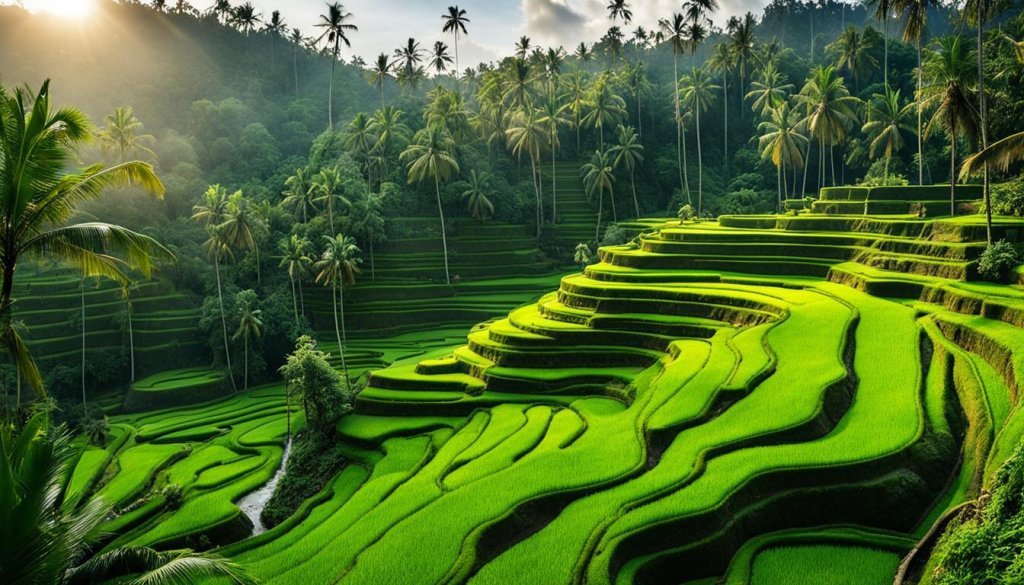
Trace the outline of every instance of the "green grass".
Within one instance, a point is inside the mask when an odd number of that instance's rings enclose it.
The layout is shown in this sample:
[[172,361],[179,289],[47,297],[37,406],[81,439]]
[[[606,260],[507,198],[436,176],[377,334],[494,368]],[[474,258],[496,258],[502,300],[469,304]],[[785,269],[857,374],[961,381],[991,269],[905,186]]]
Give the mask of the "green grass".
[[815,545],[772,548],[760,553],[754,563],[752,585],[889,585],[902,557],[892,552],[860,547],[849,547]]

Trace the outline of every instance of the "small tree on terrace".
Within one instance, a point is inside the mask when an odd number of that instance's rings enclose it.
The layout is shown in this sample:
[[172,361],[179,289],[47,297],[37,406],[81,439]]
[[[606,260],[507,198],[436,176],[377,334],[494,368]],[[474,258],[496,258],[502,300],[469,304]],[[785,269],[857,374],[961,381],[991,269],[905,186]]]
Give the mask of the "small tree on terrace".
[[[287,397],[295,396],[301,401],[307,420],[316,431],[327,434],[333,431],[334,424],[341,415],[351,410],[354,395],[341,385],[341,377],[329,364],[326,353],[318,349],[315,340],[308,336],[302,336],[297,339],[295,351],[287,357],[286,364],[279,369],[287,385]],[[289,433],[290,437],[290,414],[289,416]]]

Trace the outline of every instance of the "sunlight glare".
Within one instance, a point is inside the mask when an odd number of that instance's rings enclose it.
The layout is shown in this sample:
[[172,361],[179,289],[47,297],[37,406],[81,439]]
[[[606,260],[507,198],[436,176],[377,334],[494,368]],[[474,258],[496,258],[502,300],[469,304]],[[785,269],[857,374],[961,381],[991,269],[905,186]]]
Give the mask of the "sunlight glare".
[[68,18],[78,19],[87,17],[92,13],[95,8],[96,0],[23,0],[23,6],[30,12],[36,14],[43,12],[53,15]]

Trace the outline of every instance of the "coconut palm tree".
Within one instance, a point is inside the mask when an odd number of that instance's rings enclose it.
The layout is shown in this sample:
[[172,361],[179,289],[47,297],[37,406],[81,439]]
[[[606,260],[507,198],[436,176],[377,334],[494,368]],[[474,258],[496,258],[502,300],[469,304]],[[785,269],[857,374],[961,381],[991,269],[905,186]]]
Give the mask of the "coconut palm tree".
[[133,327],[133,313],[132,290],[135,286],[134,282],[121,283],[120,289],[122,298],[125,302],[125,315],[128,332],[129,345],[130,381],[134,382],[136,377],[135,370],[134,342]]
[[227,24],[233,11],[233,8],[228,0],[216,0],[214,4],[210,9],[213,14],[215,14],[219,22],[223,24]]
[[394,55],[396,59],[401,65],[402,71],[408,76],[412,75],[422,60],[423,52],[419,44],[415,39],[410,37],[405,46],[396,49]]
[[351,224],[350,230],[357,239],[368,244],[370,257],[371,279],[375,282],[375,270],[374,247],[376,242],[381,242],[386,239],[385,222],[382,211],[384,195],[367,192],[366,196],[356,199],[352,212],[354,220]]
[[869,156],[873,158],[880,154],[885,157],[885,164],[884,175],[887,181],[889,175],[889,167],[891,158],[894,153],[902,150],[905,144],[902,132],[912,132],[913,129],[908,122],[914,108],[914,104],[903,104],[901,98],[899,90],[888,89],[885,94],[874,94],[873,98],[867,103],[867,120],[861,130],[870,141]]
[[[746,81],[749,77],[751,67],[756,55],[756,42],[754,30],[757,23],[751,14],[747,13],[743,18],[732,21],[731,32],[729,39],[739,77],[739,86],[741,101],[746,94]],[[740,114],[742,120],[742,108]]]
[[239,323],[238,328],[231,338],[234,340],[243,339],[244,347],[243,358],[244,362],[243,371],[243,390],[248,390],[248,360],[250,339],[261,337],[263,325],[262,312],[257,306],[256,294],[250,289],[239,293],[236,297],[236,315]]
[[576,134],[576,150],[577,156],[579,156],[581,147],[581,141],[580,137],[582,125],[581,121],[583,113],[586,108],[588,91],[586,74],[582,71],[576,70],[571,72],[568,77],[566,91],[562,98],[565,100],[565,108],[572,112],[573,118],[572,124]]
[[[831,148],[845,140],[848,131],[857,122],[857,108],[860,102],[856,97],[851,96],[842,78],[836,75],[834,67],[818,65],[812,72],[797,98],[797,102],[807,109],[806,123],[810,134],[818,140],[820,150],[819,165],[819,185],[823,185],[825,176],[824,155],[826,146]],[[832,169],[832,180],[835,185],[835,171],[833,162]]]
[[[336,337],[347,390],[351,389],[345,356],[345,348],[347,341],[344,323],[344,300],[343,291],[345,286],[354,284],[356,274],[360,271],[358,266],[361,262],[360,251],[353,238],[340,234],[332,238],[324,236],[325,246],[320,258],[313,267],[317,273],[316,282],[332,288],[332,299]],[[339,306],[341,313],[339,331]]]
[[471,216],[478,221],[485,221],[494,215],[494,207],[487,195],[489,188],[490,174],[486,172],[477,173],[477,170],[472,170],[470,175],[469,184],[469,188],[463,192],[462,198],[467,201],[467,209]]
[[281,202],[281,206],[300,218],[303,223],[307,223],[309,214],[315,214],[318,210],[316,203],[316,194],[307,167],[296,168],[296,172],[285,180],[286,190],[282,192],[283,198]]
[[600,228],[603,211],[603,197],[606,189],[611,194],[614,207],[614,176],[613,167],[609,155],[601,150],[596,150],[590,162],[584,165],[581,170],[587,195],[592,200],[594,191],[597,191],[599,200],[599,209],[597,215],[597,224],[595,230],[595,242],[600,242]]
[[328,112],[329,116],[329,128],[333,130],[333,93],[335,70],[342,42],[347,47],[351,47],[351,42],[348,35],[354,32],[358,32],[358,27],[347,22],[352,18],[352,14],[346,11],[339,2],[334,2],[327,5],[327,14],[320,15],[320,20],[315,26],[324,31],[314,42],[318,44],[326,40],[326,46],[331,49],[332,63],[329,87]]
[[584,66],[584,67],[594,59],[594,55],[591,46],[586,43],[581,41],[574,50],[573,54],[576,58],[580,65]]
[[270,38],[271,58],[271,70],[274,70],[275,56],[275,47],[277,39],[287,34],[288,27],[281,15],[279,10],[273,10],[270,19],[264,25],[264,31],[269,34]]
[[116,158],[117,162],[123,162],[132,157],[146,156],[152,160],[157,158],[155,152],[145,145],[155,143],[155,138],[151,135],[142,133],[144,127],[141,121],[135,116],[131,107],[119,107],[105,117],[105,127],[101,128],[96,134],[104,151],[108,153],[117,152]]
[[466,10],[460,9],[458,5],[455,6],[449,6],[447,14],[443,14],[441,17],[444,22],[441,32],[448,33],[452,33],[454,37],[455,57],[455,71],[459,71],[459,57],[458,46],[459,34],[468,35],[466,24],[470,22],[466,15]]
[[759,71],[757,79],[751,82],[751,91],[746,95],[746,99],[752,100],[751,109],[763,117],[769,117],[771,111],[787,99],[794,88],[793,84],[786,83],[786,76],[779,71],[774,63],[768,63]]
[[915,99],[917,106],[917,122],[916,133],[917,137],[918,179],[918,185],[924,184],[923,127],[923,109],[920,97],[922,92],[923,82],[923,40],[926,32],[928,11],[938,5],[938,0],[894,0],[894,9],[905,14],[905,23],[902,37],[905,42],[914,41],[917,55],[916,86]]
[[622,20],[624,24],[628,25],[632,20],[633,15],[628,2],[625,0],[610,0],[606,8],[609,13],[609,18],[613,23],[618,19]]
[[758,144],[763,159],[770,160],[777,169],[777,181],[778,191],[777,212],[782,213],[784,194],[789,190],[784,184],[786,166],[796,169],[804,164],[804,150],[809,144],[809,138],[801,132],[801,120],[799,112],[791,109],[787,101],[784,101],[769,111],[770,118],[760,123],[759,128],[761,132]]
[[581,242],[574,248],[574,263],[580,265],[581,271],[588,264],[592,262],[592,253],[590,248],[585,242]]
[[355,158],[361,163],[366,177],[367,191],[370,191],[370,163],[369,159],[370,153],[376,142],[376,137],[373,132],[370,119],[364,112],[358,112],[347,126],[343,141],[343,145],[346,150],[354,154]]
[[293,44],[293,68],[295,88],[296,97],[298,98],[300,94],[299,87],[298,60],[298,56],[305,39],[301,31],[297,28],[292,28],[290,36],[288,38]]
[[417,133],[413,142],[401,153],[400,160],[407,164],[408,179],[409,183],[421,182],[429,178],[434,180],[441,227],[442,243],[443,243],[446,283],[451,283],[448,265],[448,255],[443,208],[440,195],[440,184],[459,172],[459,166],[454,154],[455,144],[446,131],[436,126],[429,125]]
[[883,74],[884,84],[887,89],[889,85],[888,80],[888,47],[889,35],[888,31],[889,23],[894,11],[894,0],[867,0],[867,5],[875,9],[875,18],[882,22],[883,26],[884,51]]
[[605,73],[598,77],[590,91],[586,104],[588,110],[587,114],[583,117],[582,122],[585,126],[598,129],[600,150],[604,150],[604,128],[617,126],[627,115],[626,105],[624,100],[613,91],[610,77]]
[[[302,313],[305,314],[301,288],[302,284],[302,279],[312,261],[308,254],[310,243],[308,239],[293,233],[289,238],[279,242],[279,249],[283,255],[278,266],[286,269],[292,290],[293,302],[293,308],[296,324],[299,325],[299,303],[302,302]],[[298,294],[295,292],[298,285]]]
[[448,70],[453,61],[448,52],[448,46],[444,43],[440,41],[436,41],[432,52],[429,65],[435,70],[436,75],[442,75]]
[[225,353],[225,358],[232,387],[236,390],[231,366],[226,323],[226,316],[223,303],[223,295],[219,268],[222,260],[233,256],[231,249],[219,228],[228,217],[229,207],[227,190],[218,184],[210,186],[204,194],[201,203],[193,207],[193,213],[191,219],[205,226],[208,234],[208,238],[203,246],[207,253],[208,257],[214,261],[215,271]]
[[514,52],[516,57],[521,60],[525,60],[531,48],[531,39],[526,36],[522,36],[515,44],[515,50]]
[[825,50],[834,56],[836,69],[845,71],[852,76],[854,84],[854,92],[858,92],[860,76],[877,66],[877,62],[869,52],[873,47],[870,37],[858,31],[856,27],[851,25],[844,30],[834,42],[826,46]]
[[218,227],[231,249],[243,249],[254,253],[257,277],[257,284],[261,281],[260,271],[259,250],[257,235],[265,229],[264,222],[255,209],[248,198],[246,198],[240,190],[229,196],[228,201],[227,215]]
[[1024,159],[1024,132],[1019,132],[994,142],[987,148],[972,155],[963,161],[959,177],[965,181],[983,165],[987,164],[990,168],[1003,172],[1008,171],[1011,165]]
[[725,169],[726,179],[728,179],[728,163],[729,159],[728,152],[729,146],[728,117],[728,78],[734,66],[732,47],[726,40],[716,44],[711,56],[708,61],[708,66],[711,71],[721,76],[723,93],[723,164]]
[[525,154],[529,157],[536,202],[535,209],[536,235],[539,240],[543,221],[543,206],[540,187],[540,181],[537,169],[542,148],[549,137],[547,127],[542,121],[543,115],[540,110],[529,108],[515,113],[507,131],[508,145],[513,155],[520,156]]
[[377,58],[369,73],[368,80],[371,87],[376,87],[379,89],[381,98],[381,108],[385,107],[384,89],[387,81],[391,76],[391,72],[394,65],[386,53],[380,53]]
[[250,2],[246,2],[234,8],[232,14],[231,21],[237,29],[245,33],[247,44],[250,33],[255,31],[262,21],[259,14]]
[[335,209],[335,202],[341,203],[346,208],[351,206],[351,201],[344,196],[340,169],[336,166],[324,168],[314,177],[311,188],[316,194],[315,203],[325,203],[325,207],[328,217],[331,233],[336,234],[334,223]]
[[642,108],[642,99],[644,95],[649,92],[651,88],[651,84],[648,80],[646,73],[646,68],[643,62],[639,60],[625,71],[625,80],[634,98],[636,105],[636,118],[638,135],[642,138],[643,123]]
[[540,110],[540,116],[539,123],[546,128],[548,136],[547,146],[550,152],[551,158],[552,223],[557,222],[557,199],[555,170],[557,153],[560,147],[559,126],[564,126],[570,123],[564,113],[566,107],[552,98],[546,101]]
[[926,137],[937,128],[945,131],[950,143],[950,213],[955,216],[956,166],[957,140],[961,138],[972,138],[977,136],[978,122],[970,87],[974,80],[971,65],[973,55],[960,36],[956,35],[939,38],[936,43],[936,50],[927,57],[923,65],[926,82],[922,89],[921,99],[924,107],[933,110],[932,116],[925,128]]
[[637,166],[643,162],[644,147],[641,143],[638,135],[633,128],[620,125],[618,129],[618,142],[610,149],[608,154],[613,160],[614,168],[623,168],[629,173],[636,217],[641,216],[635,186],[635,171]]
[[690,202],[690,194],[688,180],[685,176],[686,170],[682,158],[682,116],[680,104],[679,87],[678,58],[685,50],[687,41],[686,32],[687,34],[686,20],[682,14],[674,13],[671,19],[663,19],[659,20],[660,35],[671,44],[673,55],[673,80],[674,86],[673,99],[677,141],[677,164],[681,191],[685,192],[688,202]]
[[684,76],[681,82],[682,99],[694,114],[696,128],[698,163],[698,215],[702,214],[703,175],[701,134],[700,125],[701,113],[706,111],[714,103],[716,92],[720,88],[712,82],[711,78],[704,67],[693,67],[690,74]]
[[377,137],[375,149],[385,156],[389,156],[404,148],[409,138],[410,129],[402,121],[405,112],[393,106],[387,106],[375,112],[370,122],[370,129]]
[[0,533],[0,565],[4,571],[4,582],[10,585],[92,583],[111,581],[160,585],[196,582],[221,576],[234,585],[256,583],[254,579],[239,565],[215,555],[184,550],[158,551],[145,547],[131,546],[100,549],[101,529],[111,512],[110,507],[100,498],[81,500],[71,493],[72,473],[81,452],[65,428],[50,429],[47,415],[39,414],[28,421],[19,431],[5,425],[0,431],[0,473],[5,479],[5,496],[0,501],[0,515],[4,528]]
[[165,190],[149,163],[127,161],[110,166],[96,164],[71,172],[75,150],[92,136],[90,124],[82,112],[70,107],[51,110],[48,80],[34,96],[28,89],[19,89],[10,94],[0,85],[0,189],[0,248],[7,251],[0,256],[0,341],[10,354],[19,373],[40,396],[45,394],[40,373],[26,346],[13,326],[13,293],[16,270],[20,259],[27,254],[69,265],[84,276],[105,277],[120,283],[129,282],[128,269],[133,269],[148,277],[156,259],[174,259],[171,253],[152,239],[119,226],[96,222],[65,225],[79,204],[99,198],[108,188],[135,184],[161,198]]

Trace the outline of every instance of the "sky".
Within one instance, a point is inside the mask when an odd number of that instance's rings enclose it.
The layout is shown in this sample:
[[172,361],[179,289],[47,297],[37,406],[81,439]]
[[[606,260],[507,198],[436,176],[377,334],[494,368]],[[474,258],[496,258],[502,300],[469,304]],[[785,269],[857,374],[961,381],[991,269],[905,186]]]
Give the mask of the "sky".
[[[342,5],[354,15],[352,21],[360,30],[351,36],[352,49],[347,53],[360,55],[369,62],[382,51],[390,54],[412,36],[425,48],[432,47],[435,41],[441,40],[452,46],[452,35],[441,33],[441,14],[457,1],[470,20],[467,37],[459,36],[460,67],[493,61],[511,53],[513,45],[522,35],[529,36],[534,45],[563,46],[570,50],[582,41],[592,42],[598,40],[610,26],[606,10],[607,0],[346,0]],[[316,30],[313,25],[324,10],[325,0],[250,0],[264,15],[279,9],[289,26],[298,26],[307,37]],[[632,31],[638,24],[653,31],[659,18],[680,10],[681,0],[632,0],[630,4],[634,17],[628,31]],[[728,17],[751,11],[758,15],[768,0],[719,0],[721,9],[714,19],[721,26]],[[194,5],[203,9],[212,2],[193,0]]]

